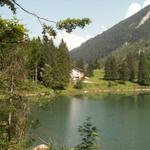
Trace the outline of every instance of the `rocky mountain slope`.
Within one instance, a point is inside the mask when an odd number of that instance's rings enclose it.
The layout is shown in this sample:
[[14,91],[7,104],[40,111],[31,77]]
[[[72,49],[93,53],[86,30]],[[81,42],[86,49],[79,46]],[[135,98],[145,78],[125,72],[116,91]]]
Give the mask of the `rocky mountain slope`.
[[129,18],[128,18],[123,21],[122,21],[108,30],[97,36],[89,40],[84,43],[79,47],[71,51],[70,54],[73,60],[78,60],[82,58],[83,60],[87,62],[94,59],[99,59],[103,58],[107,56],[124,45],[125,45],[128,43],[132,44],[133,43],[138,41],[142,39],[149,39],[150,37],[150,5],[149,5],[134,15]]

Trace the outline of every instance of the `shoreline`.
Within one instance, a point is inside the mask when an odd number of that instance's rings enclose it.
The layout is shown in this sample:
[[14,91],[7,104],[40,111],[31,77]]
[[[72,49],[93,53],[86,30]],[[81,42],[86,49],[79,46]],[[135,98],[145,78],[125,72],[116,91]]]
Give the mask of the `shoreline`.
[[116,94],[121,94],[136,93],[150,93],[150,87],[146,88],[142,88],[132,89],[96,89],[92,90],[91,88],[91,90],[87,89],[89,90],[85,89],[80,89],[66,90],[61,93],[63,95],[85,95],[92,94],[90,95],[97,94],[105,94],[109,93]]
[[[20,94],[18,95],[28,97],[30,97],[28,98],[33,97],[45,97],[49,98],[53,97],[57,95],[85,95],[92,94],[90,95],[97,94],[103,94],[112,93],[113,94],[117,93],[115,94],[134,93],[150,93],[150,87],[146,87],[148,88],[141,88],[129,89],[131,88],[127,89],[83,89],[85,88],[81,89],[78,89],[64,90],[57,94],[55,92],[51,93],[43,92],[34,92],[36,93],[29,92],[23,93],[25,92],[19,92]],[[0,93],[0,99],[1,99],[5,98],[5,94]]]

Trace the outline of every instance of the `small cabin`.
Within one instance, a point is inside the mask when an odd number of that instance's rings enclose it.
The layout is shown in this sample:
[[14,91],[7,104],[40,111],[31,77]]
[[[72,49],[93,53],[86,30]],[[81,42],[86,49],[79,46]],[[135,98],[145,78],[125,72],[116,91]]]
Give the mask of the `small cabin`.
[[82,80],[83,79],[85,75],[83,71],[82,70],[77,68],[73,68],[71,71],[70,75],[71,77],[72,82],[73,81]]

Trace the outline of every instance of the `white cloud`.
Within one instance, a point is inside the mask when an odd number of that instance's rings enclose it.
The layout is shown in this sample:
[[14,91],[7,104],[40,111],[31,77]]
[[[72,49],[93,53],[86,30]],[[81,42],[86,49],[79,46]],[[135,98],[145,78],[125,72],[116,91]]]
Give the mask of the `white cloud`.
[[71,33],[72,34],[67,33],[64,31],[62,32],[57,34],[56,39],[54,39],[54,42],[57,47],[60,43],[62,39],[65,41],[70,51],[71,50],[74,48],[78,47],[79,46],[84,42],[93,37],[89,35],[87,35],[83,37],[84,36],[79,36],[75,34]]
[[127,18],[133,15],[139,11],[143,8],[149,5],[150,5],[150,0],[146,0],[142,3],[144,4],[136,3],[137,2],[131,3],[125,16],[125,18]]
[[149,5],[150,5],[150,0],[145,0],[143,4],[143,7],[145,7]]
[[126,12],[125,18],[127,18],[131,16],[141,10],[142,6],[138,3],[131,3],[131,4],[128,9],[127,14]]

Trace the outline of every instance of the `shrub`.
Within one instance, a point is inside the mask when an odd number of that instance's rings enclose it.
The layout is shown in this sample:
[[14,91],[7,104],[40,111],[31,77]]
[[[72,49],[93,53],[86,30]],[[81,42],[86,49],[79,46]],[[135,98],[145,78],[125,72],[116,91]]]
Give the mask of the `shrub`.
[[82,81],[79,80],[75,83],[74,88],[78,89],[82,89],[83,88],[83,84]]

